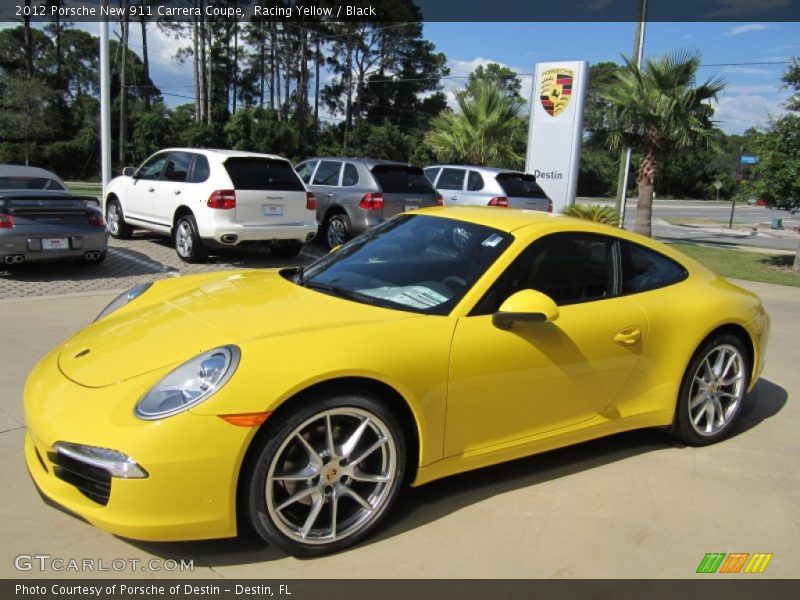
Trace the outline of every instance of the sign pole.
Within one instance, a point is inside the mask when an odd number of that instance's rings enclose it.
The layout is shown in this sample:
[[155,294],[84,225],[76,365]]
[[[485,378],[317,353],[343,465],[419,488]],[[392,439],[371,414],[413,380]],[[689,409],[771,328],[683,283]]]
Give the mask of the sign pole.
[[[104,202],[106,187],[111,178],[111,133],[110,120],[111,116],[110,101],[110,82],[109,39],[109,25],[107,19],[99,22],[100,28],[100,93],[101,97],[100,116],[101,154],[101,181],[102,197],[100,201]],[[107,6],[107,1],[103,0],[103,6]]]

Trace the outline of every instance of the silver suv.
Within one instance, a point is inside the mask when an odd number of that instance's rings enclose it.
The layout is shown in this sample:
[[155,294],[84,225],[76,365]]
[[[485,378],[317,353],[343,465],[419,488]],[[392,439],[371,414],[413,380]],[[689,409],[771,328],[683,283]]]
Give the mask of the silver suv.
[[493,206],[519,208],[552,212],[552,201],[538,185],[533,175],[517,171],[479,166],[445,165],[434,165],[424,169],[425,175],[443,197],[445,205],[468,206]]
[[425,177],[421,168],[399,162],[360,158],[317,157],[308,159],[296,166],[297,173],[317,199],[317,218],[320,224],[320,238],[330,249],[341,244],[351,237],[368,229],[398,213],[441,204],[441,198]]

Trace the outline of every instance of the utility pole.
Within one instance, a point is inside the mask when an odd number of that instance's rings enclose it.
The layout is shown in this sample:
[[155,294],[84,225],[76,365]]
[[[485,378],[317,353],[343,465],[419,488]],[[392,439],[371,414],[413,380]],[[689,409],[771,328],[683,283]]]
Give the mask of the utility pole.
[[[627,193],[631,156],[631,148],[629,147],[621,151],[620,160],[620,167],[618,173],[617,196],[615,209],[620,216],[619,227],[624,229],[624,221],[626,209]],[[637,67],[641,68],[643,53],[647,4],[647,0],[639,0],[638,22],[634,42],[633,55],[636,59]]]
[[[105,188],[111,177],[111,130],[110,119],[111,115],[110,104],[110,67],[108,42],[109,38],[109,29],[108,20],[99,23],[100,27],[100,92],[101,98],[100,109],[101,155],[101,171],[102,199],[105,200]],[[103,6],[107,7],[107,0],[103,0]]]

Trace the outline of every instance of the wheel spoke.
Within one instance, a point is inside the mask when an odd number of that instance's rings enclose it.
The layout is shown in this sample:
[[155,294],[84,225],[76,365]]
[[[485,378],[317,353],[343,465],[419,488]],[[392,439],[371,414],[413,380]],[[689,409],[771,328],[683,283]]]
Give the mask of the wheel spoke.
[[715,412],[717,416],[719,425],[721,425],[724,423],[725,415],[721,403],[718,398],[712,396],[711,402],[714,408]]
[[721,386],[725,386],[726,387],[737,383],[743,379],[743,376],[740,372],[733,377],[729,379],[722,380],[720,383]]
[[712,432],[715,420],[715,408],[713,403],[710,400],[706,405],[706,433],[711,433]]
[[740,397],[738,393],[733,393],[720,390],[719,392],[718,390],[718,395],[723,396],[725,396],[736,399]]
[[308,466],[301,470],[294,473],[289,473],[272,476],[275,481],[305,481],[313,478],[319,474],[317,469],[313,468],[310,464]]
[[708,398],[705,391],[702,391],[697,394],[693,400],[691,400],[689,405],[690,411],[693,411]]
[[282,503],[276,507],[276,510],[281,510],[317,492],[317,487],[308,487],[294,494],[287,499]]
[[388,442],[387,438],[381,436],[379,439],[363,452],[355,459],[351,461],[351,465],[356,465],[363,460],[373,452]]
[[330,414],[327,414],[325,419],[326,421],[326,441],[329,458],[332,459],[336,458],[337,456],[333,438],[333,431]]
[[334,487],[330,497],[331,513],[331,537],[336,538],[337,532],[338,504],[339,495],[337,491],[336,487]]
[[391,481],[391,477],[387,475],[377,474],[371,474],[364,472],[359,469],[354,469],[351,476],[354,480],[363,482],[380,483],[387,482]]
[[712,372],[715,377],[720,377],[722,374],[723,364],[725,357],[726,353],[724,348],[720,348],[718,351],[717,357],[714,363]]
[[317,469],[322,466],[323,462],[321,457],[317,452],[303,436],[299,432],[294,435],[301,443],[305,449],[310,459],[309,464],[313,467]]
[[319,493],[313,499],[311,508],[308,516],[300,532],[301,537],[305,539],[313,526],[321,511],[324,503],[323,495]]
[[697,411],[692,419],[692,421],[695,426],[699,426],[699,423],[704,414],[706,414],[707,408],[707,404],[704,404],[704,405],[701,409]]
[[369,418],[364,418],[356,429],[345,442],[342,447],[341,451],[342,457],[349,457],[355,449],[360,441],[363,434],[369,425],[370,421]]
[[728,374],[732,367],[734,367],[737,357],[736,353],[731,353],[730,357],[726,363],[720,375],[720,378],[725,378]]
[[341,495],[350,497],[363,507],[366,510],[371,512],[375,509],[371,504],[358,493],[351,488],[344,486],[340,486],[339,490]]

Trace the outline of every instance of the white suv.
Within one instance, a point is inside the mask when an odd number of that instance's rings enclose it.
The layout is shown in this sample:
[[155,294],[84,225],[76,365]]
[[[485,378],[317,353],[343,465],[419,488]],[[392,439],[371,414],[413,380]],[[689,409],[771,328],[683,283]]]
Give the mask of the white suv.
[[178,255],[186,262],[197,262],[205,259],[211,247],[232,247],[249,242],[270,242],[273,255],[282,258],[294,257],[300,250],[303,242],[313,239],[317,231],[315,196],[308,192],[289,161],[278,156],[226,150],[172,148],[160,151],[149,158],[137,169],[128,167],[107,185],[104,207],[110,235],[120,239],[130,238],[134,226],[172,236]]

